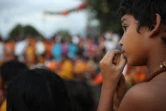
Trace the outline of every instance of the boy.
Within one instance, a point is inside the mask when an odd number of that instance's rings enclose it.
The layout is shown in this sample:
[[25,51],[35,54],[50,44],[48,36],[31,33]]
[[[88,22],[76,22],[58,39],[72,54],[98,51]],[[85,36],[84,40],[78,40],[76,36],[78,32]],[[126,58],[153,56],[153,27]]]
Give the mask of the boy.
[[113,111],[113,98],[115,91],[118,86],[118,82],[120,82],[121,74],[124,67],[126,63],[133,66],[137,66],[146,65],[148,69],[149,73],[147,81],[136,85],[129,90],[125,95],[122,100],[119,107],[118,111],[166,111],[166,89],[164,88],[166,85],[166,43],[166,0],[124,0],[120,6],[119,10],[121,17],[122,27],[124,31],[123,37],[121,38],[120,43],[122,47],[122,51],[115,50],[107,53],[100,62],[100,66],[103,79],[102,91],[98,108],[98,111]]

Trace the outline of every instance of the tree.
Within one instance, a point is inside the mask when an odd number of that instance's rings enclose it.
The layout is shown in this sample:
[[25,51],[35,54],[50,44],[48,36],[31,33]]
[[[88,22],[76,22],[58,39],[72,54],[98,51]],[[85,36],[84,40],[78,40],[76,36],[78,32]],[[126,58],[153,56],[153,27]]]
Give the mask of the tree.
[[100,23],[99,26],[101,32],[104,32],[108,30],[111,30],[117,33],[121,33],[122,29],[120,28],[121,24],[120,26],[120,21],[117,11],[118,8],[120,3],[120,0],[87,0],[88,6],[90,13],[91,17],[97,19],[99,22]]
[[67,37],[71,36],[70,32],[67,30],[64,29],[57,31],[57,34],[59,34],[63,36],[63,37]]
[[24,27],[24,34],[26,35],[30,35],[37,36],[41,35],[35,28],[29,25],[28,25]]
[[9,39],[16,39],[20,38],[23,39],[28,35],[37,36],[42,35],[32,26],[28,25],[24,27],[19,24],[17,25],[10,31],[9,35]]
[[18,25],[17,25],[10,31],[9,35],[9,39],[15,39],[17,37],[21,36],[21,35],[23,28],[19,23]]

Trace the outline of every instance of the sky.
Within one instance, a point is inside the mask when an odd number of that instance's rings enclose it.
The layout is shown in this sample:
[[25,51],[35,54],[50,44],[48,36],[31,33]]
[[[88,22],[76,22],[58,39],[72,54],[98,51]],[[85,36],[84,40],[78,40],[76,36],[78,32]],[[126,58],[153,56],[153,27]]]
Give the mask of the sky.
[[44,15],[43,11],[47,11],[58,12],[77,7],[82,3],[82,0],[0,0],[0,33],[3,37],[7,37],[8,34],[11,30],[14,27],[18,24],[20,24],[23,26],[27,25],[31,25],[34,27],[42,34],[46,37],[50,37],[51,36],[57,31],[62,29],[66,29],[70,31],[73,34],[82,34],[85,32],[87,23],[87,12],[88,11],[84,10],[77,12],[73,12],[67,15],[68,16],[58,15]]

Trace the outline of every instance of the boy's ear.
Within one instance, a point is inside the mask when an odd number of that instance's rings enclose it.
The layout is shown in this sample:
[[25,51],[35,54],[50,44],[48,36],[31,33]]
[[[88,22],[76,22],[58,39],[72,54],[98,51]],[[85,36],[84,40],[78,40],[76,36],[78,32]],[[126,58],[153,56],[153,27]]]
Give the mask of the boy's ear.
[[159,14],[155,14],[156,17],[154,23],[154,27],[150,32],[150,37],[152,37],[159,33],[160,29],[161,17]]

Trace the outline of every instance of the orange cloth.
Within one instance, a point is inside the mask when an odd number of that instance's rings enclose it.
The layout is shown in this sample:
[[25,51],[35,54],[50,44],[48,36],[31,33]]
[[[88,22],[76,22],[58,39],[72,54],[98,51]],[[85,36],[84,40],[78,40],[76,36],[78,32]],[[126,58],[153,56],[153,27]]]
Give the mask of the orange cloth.
[[87,67],[87,64],[84,62],[80,61],[76,63],[74,67],[74,72],[77,74],[82,74],[86,71]]
[[56,69],[57,65],[57,63],[56,62],[52,60],[53,61],[50,61],[47,67],[51,70],[54,71]]
[[28,46],[25,52],[27,62],[31,64],[32,63],[34,63],[35,59],[35,50],[34,46]]
[[99,74],[94,78],[93,82],[96,84],[102,84],[103,80],[102,81],[102,76],[103,75]]
[[47,58],[51,57],[51,54],[52,48],[54,44],[52,41],[46,41],[44,42],[46,50],[45,48],[46,59]]
[[135,83],[143,82],[147,77],[146,78],[146,73],[142,72],[140,73],[138,73],[134,75],[134,79],[133,77]]
[[6,105],[7,103],[6,99],[5,99],[2,104],[0,108],[0,111],[7,111]]
[[69,79],[73,79],[73,63],[69,60],[65,60],[61,67],[60,72],[59,70],[59,74],[62,78]]

